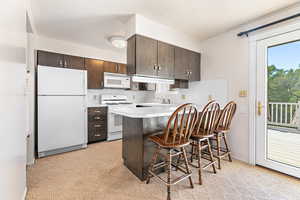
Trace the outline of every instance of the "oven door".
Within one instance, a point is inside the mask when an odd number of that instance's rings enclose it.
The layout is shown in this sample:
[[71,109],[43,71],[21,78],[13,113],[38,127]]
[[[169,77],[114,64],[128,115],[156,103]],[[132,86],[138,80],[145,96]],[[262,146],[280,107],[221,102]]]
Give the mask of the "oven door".
[[121,115],[117,115],[113,113],[109,112],[108,115],[108,133],[114,132],[118,132],[122,131],[122,117]]

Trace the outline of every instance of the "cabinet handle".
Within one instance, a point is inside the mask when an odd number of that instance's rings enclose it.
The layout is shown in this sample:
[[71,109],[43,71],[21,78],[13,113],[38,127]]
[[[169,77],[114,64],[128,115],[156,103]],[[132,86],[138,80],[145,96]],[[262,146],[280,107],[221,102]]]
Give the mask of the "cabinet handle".
[[158,71],[162,70],[161,69],[159,65],[158,66]]
[[63,66],[63,61],[61,60],[60,59],[59,64],[62,68]]
[[190,76],[192,73],[193,72],[190,72]]
[[156,64],[154,64],[154,68],[152,69],[156,70]]
[[100,134],[96,134],[93,136],[99,137],[102,135]]
[[64,67],[67,67],[67,61],[65,59],[64,63]]
[[100,127],[102,126],[100,125],[94,125],[95,128]]
[[98,113],[102,112],[100,110],[95,110],[94,112]]
[[94,117],[94,119],[102,119],[99,117]]
[[118,65],[116,63],[115,67],[115,71],[118,72]]

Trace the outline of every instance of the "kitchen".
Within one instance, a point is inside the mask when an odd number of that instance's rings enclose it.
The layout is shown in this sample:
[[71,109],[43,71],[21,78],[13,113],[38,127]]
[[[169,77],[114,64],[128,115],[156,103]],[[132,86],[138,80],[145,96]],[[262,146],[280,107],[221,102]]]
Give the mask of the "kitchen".
[[[28,199],[178,199],[300,199],[298,167],[275,168],[258,159],[267,160],[259,150],[271,147],[261,143],[255,129],[262,131],[262,125],[258,123],[267,115],[264,111],[265,106],[256,101],[260,93],[251,85],[261,84],[260,79],[254,79],[252,46],[259,48],[260,42],[267,34],[276,35],[281,25],[272,27],[272,22],[282,19],[287,22],[281,26],[290,33],[297,27],[297,14],[300,6],[292,0],[284,3],[247,2],[247,7],[236,1],[228,7],[207,2],[207,10],[194,0],[189,6],[179,2],[162,3],[130,0],[123,2],[113,0],[108,2],[92,1],[88,4],[81,0],[77,2],[64,1],[44,1],[28,0],[26,11],[26,67],[24,72],[26,91],[24,104],[26,144],[16,149],[23,163],[22,182],[14,179],[15,190],[4,187],[6,192],[0,191],[0,198],[8,199]],[[213,7],[226,13],[233,13],[232,19],[211,12]],[[271,23],[265,31],[259,26]],[[260,27],[258,33],[252,33],[255,27]],[[13,173],[8,172],[6,177],[13,177]],[[274,5],[271,10],[267,9],[270,4]]]

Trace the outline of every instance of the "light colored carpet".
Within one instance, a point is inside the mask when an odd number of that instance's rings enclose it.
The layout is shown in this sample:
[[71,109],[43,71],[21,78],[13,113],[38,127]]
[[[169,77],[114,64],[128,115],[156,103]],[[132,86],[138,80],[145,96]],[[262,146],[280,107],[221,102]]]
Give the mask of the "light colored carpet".
[[[166,200],[166,186],[152,180],[148,186],[143,182],[139,181],[127,168],[123,166],[121,156],[121,141],[115,142],[104,142],[91,145],[86,149],[49,157],[37,160],[36,164],[28,169],[28,189],[27,200],[140,200]],[[188,180],[183,181],[171,188],[172,192],[172,200],[276,200],[300,200],[300,180],[263,168],[250,166],[238,161],[231,163],[224,161],[222,170],[215,175],[206,169],[203,174],[203,186],[198,185],[197,171],[193,169],[193,178],[195,185],[194,189],[190,189]]]

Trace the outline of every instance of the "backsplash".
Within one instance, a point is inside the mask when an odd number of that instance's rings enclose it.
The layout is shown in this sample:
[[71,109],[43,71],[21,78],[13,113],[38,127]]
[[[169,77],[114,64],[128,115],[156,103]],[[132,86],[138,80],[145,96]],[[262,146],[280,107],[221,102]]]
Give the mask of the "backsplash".
[[160,90],[162,91],[157,91],[155,94],[155,99],[158,103],[164,99],[170,99],[172,104],[180,104],[189,102],[198,105],[205,105],[208,101],[212,100],[216,100],[221,106],[227,105],[226,104],[228,100],[227,87],[227,81],[225,80],[207,80],[203,81],[195,82],[190,82],[189,85],[189,89],[177,89],[174,91],[163,91],[163,89]]
[[152,91],[134,91],[130,90],[114,89],[110,89],[90,90],[89,88],[87,98],[88,96],[88,106],[96,106],[100,104],[100,96],[103,94],[123,95],[125,95],[127,96],[129,101],[131,101],[135,103],[152,102],[153,102],[154,94],[156,92]]
[[210,99],[214,99],[222,106],[226,105],[228,100],[227,87],[227,80],[208,80],[204,81],[194,82],[189,83],[189,89],[177,89],[173,91],[168,91],[168,87],[161,85],[157,87],[156,91],[137,91],[117,89],[88,90],[88,106],[96,106],[100,104],[100,95],[105,94],[126,95],[130,101],[136,103],[140,103],[155,102],[162,103],[165,98],[165,102],[169,99],[171,104],[180,104],[190,102],[199,105],[205,105]]

